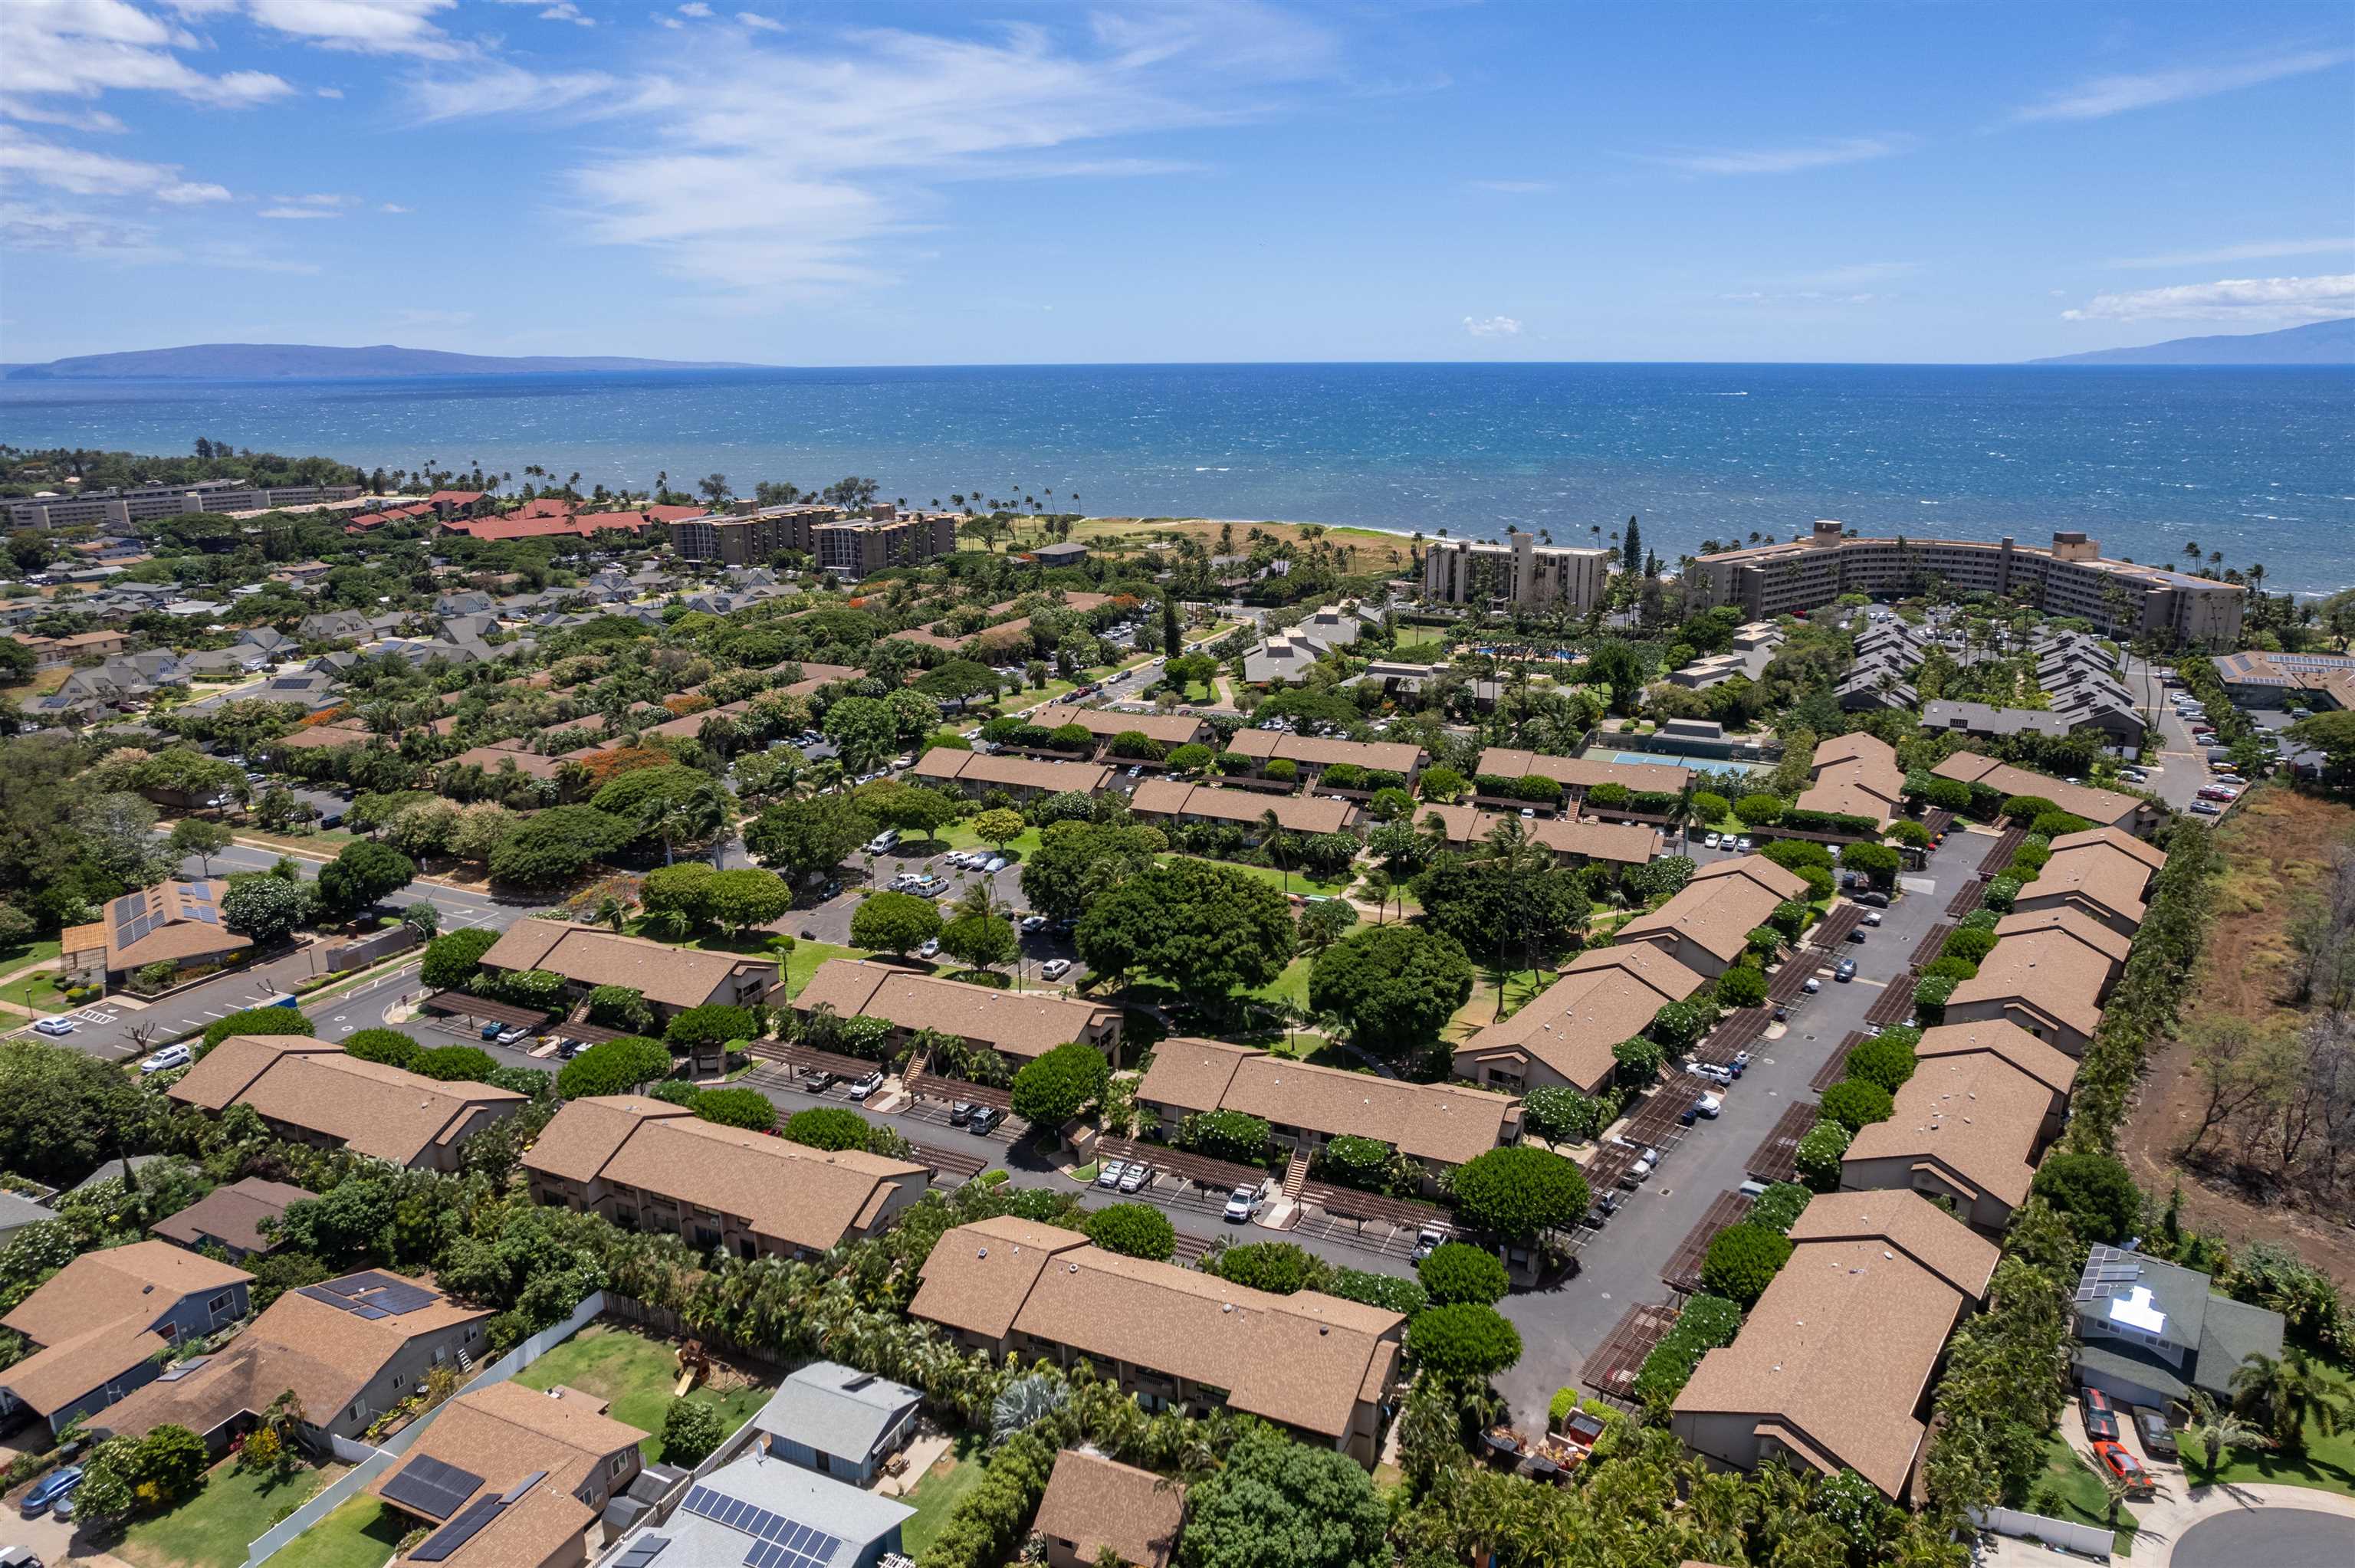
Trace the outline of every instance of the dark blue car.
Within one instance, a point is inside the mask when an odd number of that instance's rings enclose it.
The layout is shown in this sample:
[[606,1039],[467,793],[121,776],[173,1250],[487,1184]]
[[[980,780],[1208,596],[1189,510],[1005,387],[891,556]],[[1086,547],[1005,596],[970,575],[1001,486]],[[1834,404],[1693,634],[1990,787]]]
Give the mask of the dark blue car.
[[79,1487],[83,1480],[84,1469],[78,1465],[62,1467],[43,1478],[29,1489],[23,1499],[21,1509],[25,1518],[36,1517],[47,1511],[59,1499]]

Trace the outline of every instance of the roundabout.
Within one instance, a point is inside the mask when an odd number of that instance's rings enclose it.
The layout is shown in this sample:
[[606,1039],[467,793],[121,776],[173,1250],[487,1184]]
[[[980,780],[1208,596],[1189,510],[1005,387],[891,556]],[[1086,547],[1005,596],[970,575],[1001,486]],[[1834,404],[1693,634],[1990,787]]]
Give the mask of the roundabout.
[[2169,1557],[2169,1568],[2243,1568],[2256,1563],[2267,1568],[2342,1568],[2355,1561],[2355,1518],[2292,1506],[2215,1515],[2195,1524],[2177,1540]]

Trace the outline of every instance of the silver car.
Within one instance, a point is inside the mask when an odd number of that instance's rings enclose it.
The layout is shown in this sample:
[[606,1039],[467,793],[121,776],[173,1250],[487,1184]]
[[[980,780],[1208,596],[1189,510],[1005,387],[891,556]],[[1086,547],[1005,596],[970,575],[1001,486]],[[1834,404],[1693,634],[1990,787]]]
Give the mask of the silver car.
[[1135,1161],[1130,1163],[1119,1181],[1118,1191],[1124,1194],[1134,1194],[1144,1189],[1151,1181],[1153,1174],[1151,1166],[1140,1161]]
[[1095,1183],[1098,1188],[1109,1190],[1117,1188],[1126,1170],[1125,1162],[1115,1160],[1105,1161],[1100,1169]]

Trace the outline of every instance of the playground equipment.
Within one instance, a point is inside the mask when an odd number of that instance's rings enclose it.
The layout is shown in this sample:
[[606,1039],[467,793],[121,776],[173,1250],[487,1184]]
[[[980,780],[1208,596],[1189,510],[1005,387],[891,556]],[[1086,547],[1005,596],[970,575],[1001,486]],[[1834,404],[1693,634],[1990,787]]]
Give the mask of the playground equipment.
[[698,1382],[708,1377],[711,1371],[710,1361],[699,1340],[688,1340],[678,1349],[677,1357],[681,1372],[674,1392],[674,1397],[683,1397],[690,1392]]

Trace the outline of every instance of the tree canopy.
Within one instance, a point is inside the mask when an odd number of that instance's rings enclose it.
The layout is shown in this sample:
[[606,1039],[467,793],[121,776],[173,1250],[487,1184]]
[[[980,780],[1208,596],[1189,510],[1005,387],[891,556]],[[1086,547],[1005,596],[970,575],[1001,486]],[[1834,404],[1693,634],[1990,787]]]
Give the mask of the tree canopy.
[[1429,1042],[1469,998],[1475,976],[1463,948],[1452,938],[1402,923],[1371,926],[1332,944],[1317,955],[1310,969],[1308,994],[1311,1008],[1340,1013],[1350,1023],[1354,1043],[1380,1053],[1405,1050]]
[[1268,984],[1281,972],[1294,951],[1295,932],[1288,904],[1278,889],[1232,868],[1188,858],[1150,867],[1092,903],[1077,927],[1077,946],[1092,969],[1108,974],[1145,973],[1223,1002],[1235,991]]

